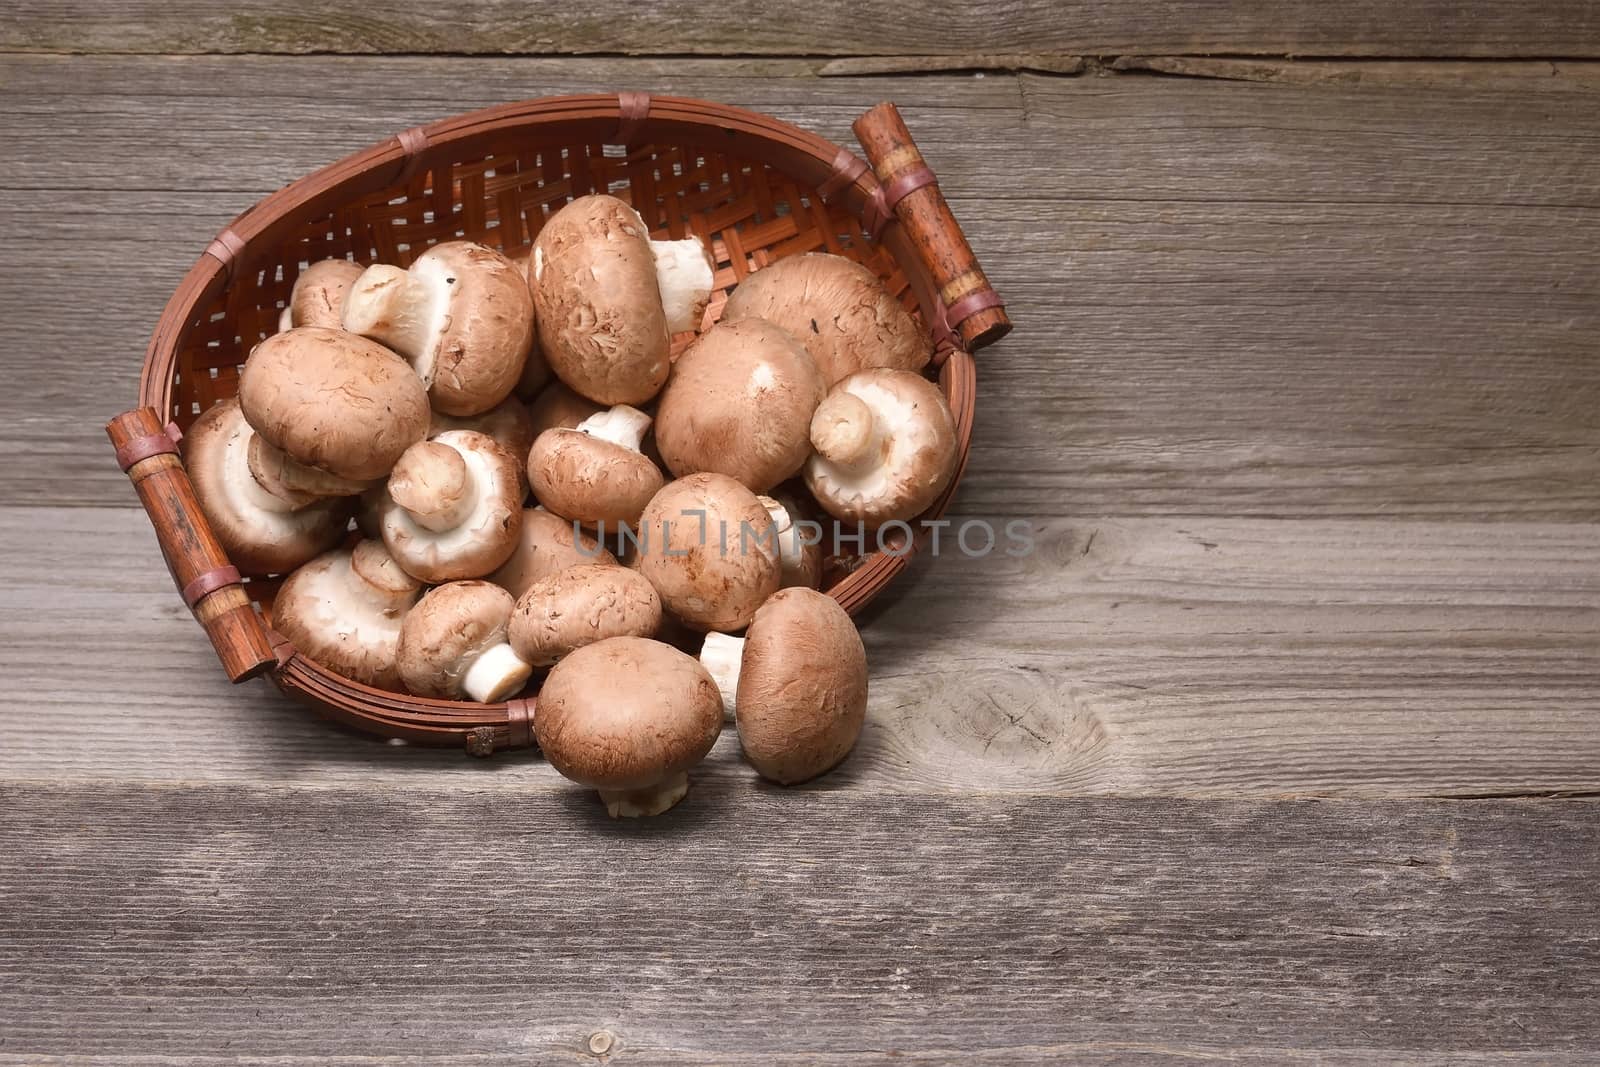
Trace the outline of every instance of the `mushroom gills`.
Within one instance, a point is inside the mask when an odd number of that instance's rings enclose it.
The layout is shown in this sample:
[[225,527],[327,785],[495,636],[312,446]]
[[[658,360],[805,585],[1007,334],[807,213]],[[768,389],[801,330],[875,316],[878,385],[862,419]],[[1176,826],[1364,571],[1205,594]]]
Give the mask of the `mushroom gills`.
[[[835,495],[846,500],[873,499],[888,491],[894,475],[884,460],[894,438],[903,431],[914,431],[917,421],[916,406],[904,403],[890,391],[871,383],[854,386],[855,392],[834,394],[824,401],[813,420],[812,435],[828,481],[832,483]],[[842,416],[839,422],[832,421],[834,415]]]
[[353,284],[347,296],[343,316],[344,328],[384,344],[408,360],[426,388],[432,388],[435,372],[435,350],[438,337],[448,324],[451,287],[455,282],[448,266],[435,259],[423,256],[408,270],[385,264],[373,264]]
[[656,267],[657,281],[668,331],[675,334],[698,330],[714,284],[714,269],[704,243],[698,236],[672,241],[650,240],[650,246]]
[[[488,490],[494,476],[488,459],[476,450],[459,450],[449,448],[462,460],[465,476],[462,500],[470,502],[470,508],[453,511],[457,520],[453,525],[445,523],[441,529],[429,528],[420,516],[401,505],[394,510],[389,521],[397,521],[413,528],[407,533],[426,541],[447,558],[463,550],[480,535],[490,520],[496,504],[496,496]],[[427,444],[443,444],[437,440]]]
[[718,632],[710,632],[706,634],[699,659],[715,683],[721,697],[725,721],[733,721],[735,717],[738,682],[741,669],[745,639]]
[[482,703],[496,703],[521,690],[531,676],[532,667],[518,657],[509,644],[502,642],[491,647],[475,659],[467,669],[462,681],[462,688],[472,700]]

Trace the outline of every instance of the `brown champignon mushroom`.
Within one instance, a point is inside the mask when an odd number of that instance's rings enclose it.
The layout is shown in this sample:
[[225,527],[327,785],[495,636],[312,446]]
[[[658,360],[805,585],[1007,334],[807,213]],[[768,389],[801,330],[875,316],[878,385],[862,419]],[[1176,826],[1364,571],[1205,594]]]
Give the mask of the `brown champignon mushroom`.
[[419,257],[407,271],[384,263],[369,267],[350,289],[344,305],[344,328],[386,344],[408,360],[428,390],[433,407],[446,415],[471,416],[490,410],[507,397],[520,378],[533,340],[533,304],[523,278],[506,258],[488,247],[470,242],[456,241],[434,246]]
[[688,793],[688,769],[700,761],[713,746],[722,726],[721,702],[715,683],[694,658],[659,641],[626,636],[609,638],[575,650],[552,668],[540,692],[534,719],[535,738],[548,761],[565,777],[598,791],[612,817],[654,816],[668,810]]
[[607,410],[605,406],[597,404],[577,394],[559,381],[552,381],[529,405],[529,413],[534,439],[547,430],[554,428],[575,429],[588,418]]
[[573,522],[541,508],[524,509],[517,546],[507,562],[487,578],[505,589],[515,598],[519,598],[538,581],[573,566],[602,563],[615,566],[617,562],[613,555],[594,538],[578,529]]
[[805,466],[805,482],[821,506],[836,518],[861,522],[871,530],[889,521],[910,519],[928,508],[954,478],[959,453],[953,417],[942,392],[932,383],[912,372],[876,369],[860,372],[835,385],[814,414],[810,433],[815,452]]
[[859,370],[880,367],[919,371],[932,359],[932,341],[869,268],[843,257],[823,252],[782,258],[753,273],[737,286],[724,308],[722,321],[729,322],[754,317],[769,319],[795,336],[809,350],[829,386]]
[[640,571],[656,589],[665,607],[684,623],[699,630],[738,630],[747,625],[759,605],[778,589],[781,572],[775,527],[767,510],[755,495],[729,476],[706,472],[689,476],[667,484],[648,504],[639,522]]
[[577,393],[605,405],[645,403],[660,390],[670,373],[669,334],[697,329],[712,288],[713,262],[699,238],[667,242],[652,241],[640,216],[623,201],[601,193],[574,199],[546,222],[534,244],[530,284],[536,309],[541,350],[552,371]]
[[248,445],[247,460],[250,471],[259,484],[279,498],[301,507],[322,499],[356,496],[382,484],[382,479],[358,480],[343,478],[298,462],[282,450],[275,447],[258,434],[252,434]]
[[785,785],[812,779],[837,765],[850,752],[862,729],[867,701],[868,673],[863,643],[849,615],[834,599],[814,590],[793,587],[774,594],[758,609],[743,639],[718,632],[707,634],[700,660],[719,687],[725,711],[734,714],[745,757],[763,777]]
[[413,446],[401,456],[389,478],[387,500],[380,505],[383,541],[400,565],[417,578],[430,583],[485,576],[505,563],[515,550],[523,511],[515,460],[487,436],[473,431],[453,430]]
[[514,603],[508,592],[486,581],[454,581],[432,588],[407,614],[401,627],[397,652],[398,672],[408,691],[419,696],[493,703],[503,701],[521,690],[531,677],[532,667],[513,650],[507,640],[508,624]]
[[421,585],[397,565],[379,541],[363,540],[354,547],[332,550],[297,569],[284,583],[273,601],[272,622],[275,629],[291,642],[295,650],[336,673],[360,683],[394,691],[402,690],[396,658],[402,620],[420,596]]
[[517,654],[535,667],[550,666],[574,650],[607,638],[621,636],[654,637],[663,619],[660,600],[651,584],[637,572],[612,564],[596,563],[574,566],[534,583],[516,602],[509,629],[510,641]]
[[261,437],[302,464],[350,480],[384,478],[407,447],[424,438],[430,417],[425,389],[405,361],[375,342],[347,332],[320,327],[299,327],[265,339],[253,349],[239,377],[238,396],[245,418]]
[[517,460],[518,475],[525,489],[526,477],[523,461],[528,454],[536,435],[526,406],[514,397],[509,397],[499,405],[480,415],[463,417],[447,415],[434,411],[427,436],[434,438],[448,430],[469,430],[485,434],[495,440],[506,453]]
[[275,494],[253,476],[249,461],[250,444],[258,438],[244,418],[237,400],[230,398],[214,405],[190,427],[182,443],[185,461],[198,503],[231,562],[244,574],[261,575],[288,572],[335,546],[345,533],[353,505],[346,500],[289,498]]
[[677,477],[706,470],[727,474],[759,494],[798,473],[810,452],[809,427],[812,414],[828,390],[811,356],[783,329],[760,318],[748,318],[736,323],[719,323],[698,338],[679,357],[658,403],[654,436],[664,462]]
[[576,430],[557,428],[545,431],[536,440],[528,455],[527,475],[535,497],[550,511],[588,527],[598,527],[603,537],[607,529],[636,524],[643,509],[665,482],[661,472],[639,449],[651,416],[624,404],[586,419]]
[[287,325],[283,327],[316,326],[341,330],[345,298],[352,285],[365,269],[361,264],[343,259],[328,259],[310,264],[295,280],[285,312]]

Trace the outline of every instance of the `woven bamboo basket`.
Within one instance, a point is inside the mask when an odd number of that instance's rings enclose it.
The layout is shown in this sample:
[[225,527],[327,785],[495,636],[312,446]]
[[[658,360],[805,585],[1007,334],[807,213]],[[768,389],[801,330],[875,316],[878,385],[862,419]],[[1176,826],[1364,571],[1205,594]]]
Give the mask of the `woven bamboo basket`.
[[[415,743],[462,745],[475,755],[532,744],[533,698],[491,705],[418,698],[352,683],[298,654],[270,628],[274,579],[240,579],[207,526],[175,447],[183,432],[209,405],[236,392],[239,369],[252,346],[273,332],[299,270],[329,256],[406,265],[435,242],[466,238],[512,253],[527,247],[546,218],[575,196],[606,191],[630,201],[658,236],[698,234],[711,244],[717,265],[712,317],[740,279],[776,258],[820,250],[847,256],[871,268],[935,336],[934,373],[954,412],[960,443],[959,475],[925,517],[942,516],[966,463],[974,416],[975,367],[970,354],[1011,329],[1001,302],[984,275],[894,106],[885,103],[864,114],[853,127],[871,164],[819,136],[756,113],[707,101],[626,92],[545,98],[504,105],[413,128],[307,176],[260,201],[223,230],[184,277],[159,320],[145,357],[137,408],[114,418],[107,427],[119,461],[139,492],[181,596],[206,631],[230,679],[238,682],[267,672],[282,689],[348,726]],[[853,614],[903,570],[916,543],[870,554],[826,591]]]

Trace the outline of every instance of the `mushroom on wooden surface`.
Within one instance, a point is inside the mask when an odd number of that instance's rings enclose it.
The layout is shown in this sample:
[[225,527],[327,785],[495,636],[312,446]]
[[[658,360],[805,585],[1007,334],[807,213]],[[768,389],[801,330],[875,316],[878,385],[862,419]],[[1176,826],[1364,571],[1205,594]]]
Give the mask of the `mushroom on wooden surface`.
[[550,666],[578,648],[615,636],[654,637],[661,625],[662,609],[659,597],[648,581],[635,571],[612,564],[594,563],[571,567],[537,581],[516,601],[509,625],[509,640],[519,656],[536,667]]
[[648,414],[626,405],[619,405],[584,420],[575,431],[556,427],[539,435],[528,455],[527,477],[537,500],[552,512],[587,526],[615,530],[620,524],[635,525],[643,509],[665,482],[661,472],[639,449],[651,420]]
[[428,249],[407,270],[385,264],[372,265],[351,287],[344,302],[343,328],[386,344],[408,360],[427,389],[433,407],[444,414],[466,416],[481,414],[502,402],[518,382],[533,341],[533,304],[524,278],[506,258],[487,246],[454,240]]
[[600,193],[574,199],[547,221],[535,239],[529,283],[536,307],[540,348],[552,371],[575,392],[604,405],[641,404],[656,396],[670,372],[669,335],[698,328],[711,293],[714,265],[703,242],[693,237],[678,241],[652,241],[640,215],[622,200]]
[[337,499],[277,495],[253,475],[249,458],[251,443],[258,439],[244,417],[237,399],[227,398],[212,406],[191,426],[182,443],[185,462],[198,501],[211,528],[232,563],[244,574],[257,576],[288,572],[335,546],[344,535],[354,502]]
[[502,702],[521,690],[531,677],[532,667],[507,642],[508,625],[514,604],[509,592],[483,580],[447,582],[428,591],[406,616],[401,626],[397,651],[397,669],[407,689],[415,695],[448,699],[468,699],[482,703]]
[[353,547],[327,552],[294,571],[278,591],[272,606],[272,625],[302,654],[332,671],[363,684],[396,691],[402,688],[396,657],[402,621],[420,596],[422,585],[398,566],[380,541],[364,540]]
[[245,418],[261,437],[299,463],[345,479],[366,480],[386,477],[401,453],[426,435],[429,419],[426,390],[406,362],[380,344],[348,332],[320,327],[300,327],[266,338],[252,350],[239,377],[238,397]]
[[722,727],[721,701],[714,681],[694,658],[666,644],[644,638],[623,636],[608,638],[578,649],[553,666],[541,689],[534,724],[536,739],[548,761],[563,775],[580,784],[597,790],[613,818],[661,815],[688,793],[688,770],[710,751]]
[[815,451],[805,466],[805,482],[820,505],[835,518],[863,522],[870,530],[890,521],[911,519],[928,508],[953,480],[959,456],[954,419],[944,395],[932,382],[912,372],[877,369],[858,372],[834,386],[812,417],[810,435]]
[[799,783],[828,771],[844,759],[860,735],[866,710],[868,675],[864,646],[851,618],[835,600],[813,589],[791,588],[776,593],[757,610],[744,638],[718,633],[707,633],[700,658],[721,692],[724,711],[735,718],[744,755],[762,776],[782,784]]
[[722,321],[734,322],[753,317],[765,318],[791,333],[810,352],[829,386],[858,371],[878,367],[919,371],[932,359],[932,340],[868,267],[844,257],[826,253],[810,253],[782,258],[749,275],[732,293],[723,311]]
[[811,417],[828,388],[812,357],[787,331],[763,319],[752,317],[735,323],[718,323],[693,342],[679,357],[660,397],[655,420],[655,440],[663,460],[676,477],[708,470],[725,474],[760,493],[799,473],[810,452],[809,429]]
[[453,430],[412,446],[400,458],[388,480],[387,500],[380,502],[382,536],[391,553],[407,571],[422,581],[433,583],[484,576],[502,566],[516,549],[522,516],[522,496],[516,461],[488,436],[474,431]]
[[688,626],[702,630],[738,630],[747,625],[759,605],[779,588],[781,569],[773,521],[767,509],[751,491],[727,475],[704,472],[669,482],[647,505],[639,523],[639,570],[657,590],[665,607]]

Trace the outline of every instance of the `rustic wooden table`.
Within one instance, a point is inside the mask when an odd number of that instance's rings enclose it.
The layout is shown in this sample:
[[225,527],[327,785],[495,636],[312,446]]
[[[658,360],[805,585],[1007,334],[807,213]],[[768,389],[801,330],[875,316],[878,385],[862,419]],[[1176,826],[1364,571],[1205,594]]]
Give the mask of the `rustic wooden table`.
[[[267,0],[243,12],[204,0],[11,0],[0,27],[0,798],[0,1062],[581,1062],[1062,1061],[1594,1062],[1600,1050],[1600,238],[1600,73],[1575,57],[1600,57],[1600,13],[1583,1],[1380,3],[937,3],[931,13],[826,0],[778,15],[754,0],[537,9],[511,0],[391,0],[380,19],[350,6]],[[631,86],[760,108],[848,143],[850,119],[880,98],[898,100],[1018,327],[980,359],[979,427],[958,515],[1028,521],[1038,544],[1031,558],[943,559],[919,567],[863,619],[874,674],[869,725],[852,761],[813,788],[760,786],[724,738],[682,808],[646,825],[616,823],[530,755],[480,762],[339,733],[261,683],[230,689],[173,590],[100,426],[132,402],[144,340],[172,286],[224,222],[280,183],[407,126],[510,98]]]

